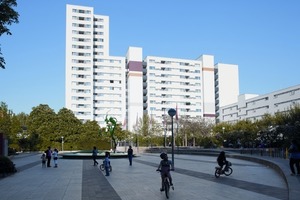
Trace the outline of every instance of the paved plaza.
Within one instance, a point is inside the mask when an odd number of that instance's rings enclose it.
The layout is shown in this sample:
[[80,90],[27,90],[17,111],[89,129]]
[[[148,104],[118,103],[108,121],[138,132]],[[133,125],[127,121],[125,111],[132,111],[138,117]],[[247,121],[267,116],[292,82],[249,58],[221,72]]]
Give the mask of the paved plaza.
[[[156,169],[160,161],[159,154],[141,154],[133,159],[133,165],[129,166],[128,159],[124,158],[115,159],[111,159],[111,163],[113,170],[110,176],[106,177],[102,171],[97,166],[93,166],[93,160],[59,159],[59,168],[41,168],[40,154],[25,154],[15,156],[12,160],[16,165],[18,172],[10,176],[0,179],[0,200],[21,200],[25,199],[34,200],[92,200],[96,199],[127,200],[159,200],[166,199],[165,195],[159,191],[161,183],[160,176]],[[175,190],[170,192],[170,199],[179,200],[190,200],[194,199],[213,200],[223,199],[238,200],[256,199],[273,200],[279,199],[286,200],[296,200],[299,196],[295,197],[295,190],[289,187],[300,188],[300,176],[289,176],[288,165],[288,160],[280,159],[273,159],[275,163],[279,161],[286,172],[281,173],[271,167],[255,162],[240,159],[228,158],[228,160],[232,162],[233,174],[227,177],[222,175],[220,178],[215,178],[214,171],[216,165],[216,157],[195,155],[179,155],[175,154],[175,170],[172,174]]]

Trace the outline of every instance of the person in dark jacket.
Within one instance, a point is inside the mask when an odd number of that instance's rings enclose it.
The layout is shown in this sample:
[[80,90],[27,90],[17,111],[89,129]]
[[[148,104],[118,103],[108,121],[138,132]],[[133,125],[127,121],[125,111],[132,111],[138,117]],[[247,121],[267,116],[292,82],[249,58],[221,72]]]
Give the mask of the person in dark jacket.
[[132,165],[133,151],[132,146],[129,146],[129,148],[127,152],[128,153],[129,165],[131,166]]
[[160,157],[161,157],[162,160],[161,160],[159,165],[157,171],[160,171],[161,173],[161,183],[162,187],[161,187],[160,191],[164,191],[164,177],[167,176],[169,180],[170,184],[170,187],[171,185],[173,189],[174,189],[172,181],[172,178],[170,172],[171,170],[175,170],[173,169],[172,168],[172,163],[169,159],[168,161],[168,157],[166,153],[161,153]]
[[50,145],[47,150],[45,152],[47,160],[47,167],[51,167],[50,164],[51,163],[52,151]]
[[93,148],[92,155],[94,163],[94,166],[98,165],[98,162],[96,161],[97,157],[98,151],[95,145]]
[[[226,159],[225,152],[223,151],[221,151],[217,159],[218,165],[222,168],[220,169],[225,170],[226,172],[228,165],[228,161]],[[223,167],[225,164],[225,168],[223,169]]]
[[297,175],[300,175],[300,148],[298,143],[294,138],[291,142],[291,144],[288,150],[289,154],[289,164],[292,176],[295,175],[295,171],[294,166],[296,166],[297,171]]

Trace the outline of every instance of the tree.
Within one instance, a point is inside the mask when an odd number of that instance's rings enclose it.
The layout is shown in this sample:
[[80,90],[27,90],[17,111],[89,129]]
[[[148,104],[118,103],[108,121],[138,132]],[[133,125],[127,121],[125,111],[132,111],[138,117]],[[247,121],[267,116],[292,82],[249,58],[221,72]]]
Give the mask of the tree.
[[[56,128],[56,121],[55,123],[56,118],[56,114],[53,109],[51,109],[48,105],[44,104],[40,104],[39,106],[33,108],[28,118],[28,130],[29,137],[34,134],[34,135],[37,134],[39,138],[40,143],[39,141],[37,148],[40,149],[45,148],[48,146],[53,146],[54,143],[55,145],[55,140],[56,138],[54,132],[55,134]],[[36,137],[32,137],[35,139],[36,141]]]
[[82,125],[81,121],[77,118],[76,117],[72,111],[66,108],[63,108],[58,111],[54,123],[55,131],[53,134],[53,139],[57,145],[62,142],[62,137],[64,137],[64,143],[65,149],[69,148],[69,149],[74,147],[78,149],[80,148],[79,142],[80,134],[82,129]]
[[153,139],[156,136],[161,136],[163,133],[163,127],[153,118],[149,117],[149,115],[148,114],[144,114],[142,118],[139,118],[137,123],[134,128],[134,131],[137,135],[142,136],[142,137],[140,141],[143,142],[144,139],[146,145],[152,145]]
[[97,146],[97,147],[102,146],[104,145],[100,145],[100,143],[101,139],[104,140],[106,139],[102,138],[99,137],[99,131],[100,127],[96,121],[86,121],[82,126],[78,143],[80,148],[83,149],[92,149],[93,146]]
[[15,115],[12,116],[11,121],[11,133],[9,137],[9,147],[15,149],[20,150],[19,145],[20,139],[22,138],[26,138],[27,134],[27,127],[26,123],[28,116],[28,115],[22,112],[22,113]]
[[[5,33],[8,35],[11,35],[11,33],[7,26],[7,25],[11,25],[12,23],[16,23],[20,22],[18,20],[19,14],[12,8],[17,6],[16,0],[1,0],[0,5],[0,36]],[[1,47],[0,49],[0,67],[4,69],[5,69],[5,60],[3,56],[2,58]]]
[[202,118],[200,117],[193,117],[195,118],[187,117],[183,117],[179,119],[178,127],[179,125],[179,133],[177,133],[181,136],[183,143],[183,144],[187,145],[189,139],[191,139],[193,140],[189,142],[191,142],[193,146],[196,146],[196,140],[201,140],[204,138],[209,136],[212,128],[212,124],[209,123]]
[[0,107],[0,131],[7,135],[8,136],[9,136],[11,132],[10,127],[11,129],[11,115],[12,113],[8,108],[7,104],[3,102],[1,102]]

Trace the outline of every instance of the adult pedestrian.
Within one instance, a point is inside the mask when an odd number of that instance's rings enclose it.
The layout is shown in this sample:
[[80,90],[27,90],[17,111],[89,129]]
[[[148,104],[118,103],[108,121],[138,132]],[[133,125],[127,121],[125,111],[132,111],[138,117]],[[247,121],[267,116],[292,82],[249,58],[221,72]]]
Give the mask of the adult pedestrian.
[[129,145],[129,148],[127,152],[128,153],[129,165],[132,166],[133,150],[131,145],[130,147]]
[[288,150],[289,154],[289,163],[292,177],[293,176],[295,175],[295,171],[294,166],[296,166],[297,171],[297,175],[300,175],[300,147],[298,143],[294,138],[291,142],[291,144]]
[[51,167],[50,164],[52,155],[52,151],[50,145],[46,151],[45,150],[47,161],[47,167]]
[[96,161],[97,157],[98,151],[95,145],[93,148],[92,155],[94,163],[94,166],[98,165],[98,162]]

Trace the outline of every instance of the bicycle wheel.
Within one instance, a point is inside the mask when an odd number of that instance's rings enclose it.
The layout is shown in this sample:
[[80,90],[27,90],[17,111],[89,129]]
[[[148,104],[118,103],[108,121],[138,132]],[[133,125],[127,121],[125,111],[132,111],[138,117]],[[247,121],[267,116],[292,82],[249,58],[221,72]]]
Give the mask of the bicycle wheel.
[[167,200],[169,197],[169,192],[170,186],[168,180],[165,180],[164,185],[165,189],[164,187],[165,191],[165,193]]
[[231,175],[233,171],[234,170],[230,167],[228,167],[227,171],[224,171],[224,174],[227,176]]
[[215,171],[215,177],[218,178],[220,177],[220,172],[219,171],[221,170],[217,169]]
[[99,167],[101,171],[104,171],[104,164],[101,164]]

